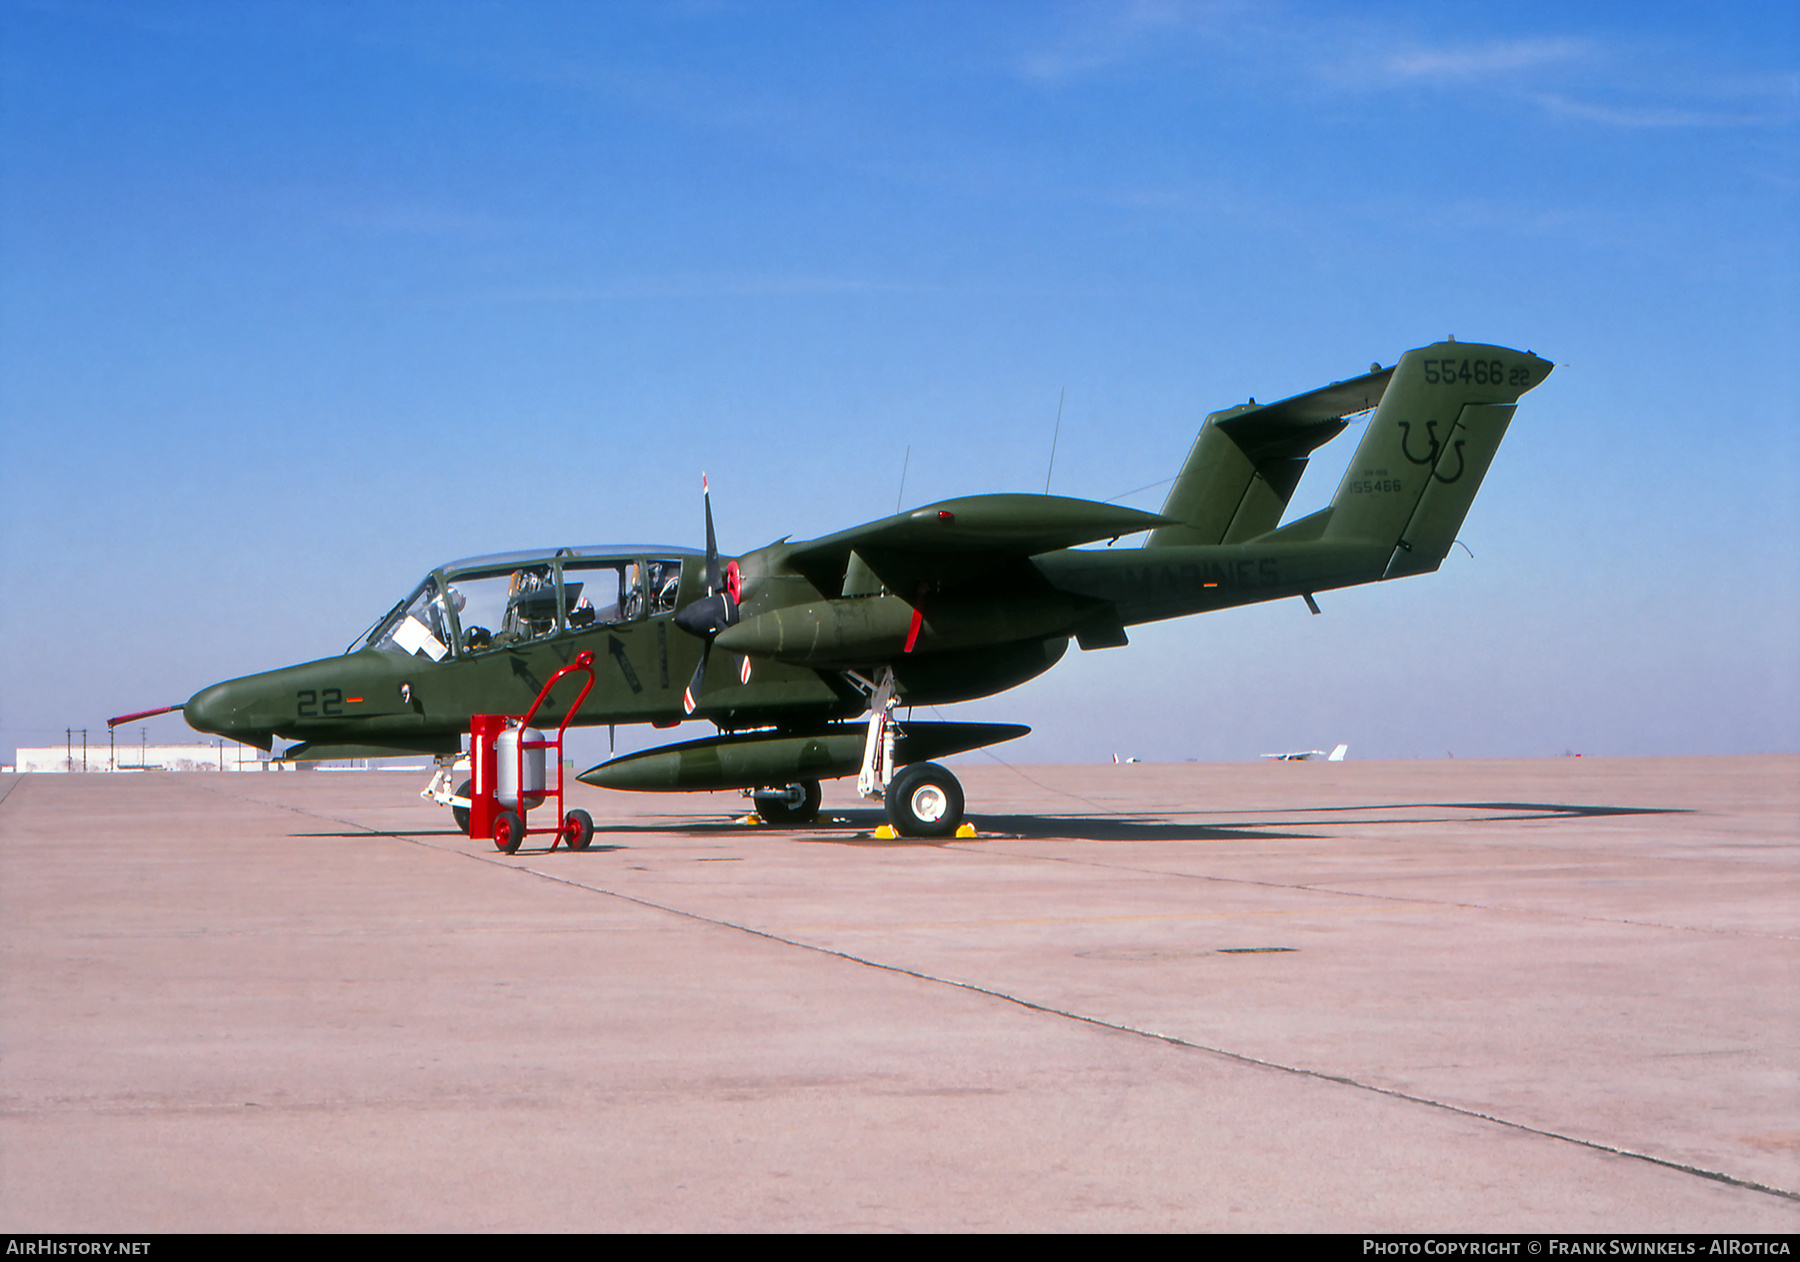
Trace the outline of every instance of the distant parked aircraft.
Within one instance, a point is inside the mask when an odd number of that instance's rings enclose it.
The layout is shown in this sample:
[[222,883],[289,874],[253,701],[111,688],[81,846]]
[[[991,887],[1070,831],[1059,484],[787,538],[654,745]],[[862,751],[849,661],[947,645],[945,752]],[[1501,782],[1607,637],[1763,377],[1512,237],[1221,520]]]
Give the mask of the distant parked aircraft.
[[1331,762],[1343,761],[1347,752],[1348,744],[1338,744],[1328,756],[1323,750],[1296,751],[1277,753],[1266,753],[1260,756],[1266,759],[1285,761],[1303,761],[1322,757]]

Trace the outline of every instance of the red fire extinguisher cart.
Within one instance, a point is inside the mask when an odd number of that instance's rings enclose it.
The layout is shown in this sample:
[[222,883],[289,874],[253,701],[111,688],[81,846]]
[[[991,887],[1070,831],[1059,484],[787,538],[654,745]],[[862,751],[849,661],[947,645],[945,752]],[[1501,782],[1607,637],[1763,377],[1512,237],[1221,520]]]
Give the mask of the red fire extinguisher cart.
[[[513,854],[527,835],[554,835],[551,851],[560,841],[573,850],[587,850],[593,835],[592,817],[583,809],[565,811],[563,743],[567,727],[595,683],[592,652],[584,651],[569,665],[555,672],[540,690],[531,708],[521,717],[498,715],[471,716],[471,740],[470,837],[492,840],[498,850]],[[529,741],[523,734],[558,682],[572,673],[586,673],[587,681],[573,704],[568,707],[554,737]],[[525,771],[527,750],[552,751],[556,767],[554,790],[527,785]],[[527,811],[555,798],[557,824],[544,828],[527,828]],[[501,800],[499,766],[503,745],[509,746],[503,754],[511,760],[512,801]],[[511,730],[520,733],[514,740],[503,740]]]

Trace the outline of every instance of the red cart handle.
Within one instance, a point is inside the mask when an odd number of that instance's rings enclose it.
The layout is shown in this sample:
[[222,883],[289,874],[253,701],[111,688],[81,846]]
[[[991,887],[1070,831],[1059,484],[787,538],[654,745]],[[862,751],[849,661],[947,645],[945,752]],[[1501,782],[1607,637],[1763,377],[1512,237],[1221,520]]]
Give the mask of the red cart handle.
[[532,718],[548,698],[552,689],[564,676],[577,672],[585,672],[588,677],[587,681],[576,701],[567,711],[558,730],[558,741],[596,682],[593,668],[594,654],[585,650],[578,654],[574,662],[560,669],[544,684],[532,706],[521,722],[522,727],[530,727]]

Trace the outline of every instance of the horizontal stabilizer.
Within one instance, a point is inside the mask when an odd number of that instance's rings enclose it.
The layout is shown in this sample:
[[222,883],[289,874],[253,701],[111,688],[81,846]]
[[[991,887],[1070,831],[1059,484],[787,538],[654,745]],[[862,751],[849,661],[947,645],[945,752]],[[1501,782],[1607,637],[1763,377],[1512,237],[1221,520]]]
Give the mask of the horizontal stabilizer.
[[1347,426],[1344,417],[1378,405],[1395,370],[1389,368],[1266,405],[1249,403],[1208,416],[1163,507],[1162,514],[1180,523],[1159,528],[1150,535],[1145,547],[1202,546],[1241,542],[1275,530],[1313,451],[1339,434]]
[[1308,426],[1365,411],[1379,404],[1395,371],[1394,366],[1320,388],[1267,405],[1251,405],[1255,411],[1240,414],[1229,424],[1237,430],[1233,435],[1242,441],[1244,431],[1254,432],[1284,428],[1292,432],[1302,431]]

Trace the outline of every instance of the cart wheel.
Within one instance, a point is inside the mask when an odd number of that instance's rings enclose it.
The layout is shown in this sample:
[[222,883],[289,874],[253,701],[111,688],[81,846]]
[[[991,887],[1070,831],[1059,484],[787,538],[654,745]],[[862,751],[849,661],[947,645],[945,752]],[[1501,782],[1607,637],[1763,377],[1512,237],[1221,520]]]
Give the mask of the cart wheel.
[[493,840],[497,849],[509,855],[517,852],[525,834],[524,824],[520,816],[512,811],[503,811],[493,819]]
[[761,790],[752,795],[756,810],[765,823],[772,825],[808,824],[816,820],[822,797],[821,787],[818,781],[803,781],[777,789]]
[[564,818],[562,828],[562,839],[571,851],[585,851],[591,844],[594,828],[591,816],[584,810],[577,808],[569,811]]
[[[452,806],[452,815],[455,823],[465,835],[469,834],[471,821],[470,808],[461,806]],[[455,796],[464,799],[470,799],[472,785],[471,781],[466,781],[455,791]]]

